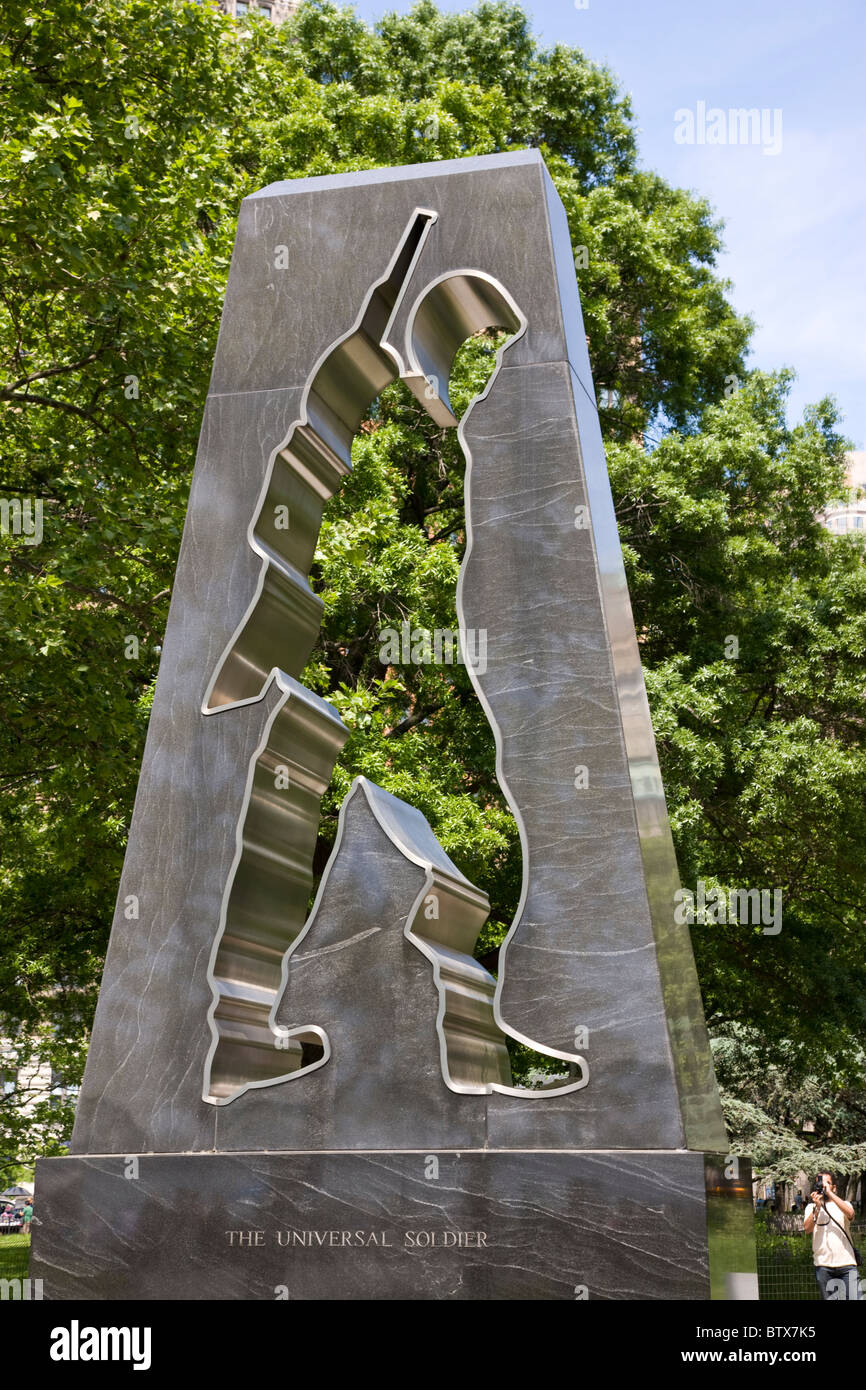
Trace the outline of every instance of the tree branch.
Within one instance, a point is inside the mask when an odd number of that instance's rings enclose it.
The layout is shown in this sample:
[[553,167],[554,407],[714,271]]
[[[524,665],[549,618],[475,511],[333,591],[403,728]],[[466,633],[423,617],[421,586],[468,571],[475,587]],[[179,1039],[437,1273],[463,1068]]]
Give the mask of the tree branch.
[[94,426],[98,430],[103,433],[110,433],[107,429],[88,412],[70,403],[45,396],[28,394],[19,394],[7,389],[1,389],[0,394],[0,399],[24,405],[41,405],[56,409],[83,419]]
[[9,393],[17,391],[34,381],[78,370],[98,359],[106,349],[102,348],[96,350],[87,356],[74,363],[55,366],[29,375],[18,380],[5,387],[0,388],[0,395],[11,400]]
[[392,737],[404,734],[443,708],[441,703],[417,712],[405,718],[389,730],[384,731],[384,737]]

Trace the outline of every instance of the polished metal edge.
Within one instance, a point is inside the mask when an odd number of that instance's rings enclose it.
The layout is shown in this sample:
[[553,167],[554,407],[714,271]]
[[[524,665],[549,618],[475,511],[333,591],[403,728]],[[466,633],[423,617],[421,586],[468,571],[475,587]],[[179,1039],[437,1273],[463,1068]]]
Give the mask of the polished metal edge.
[[[325,351],[314,365],[303,394],[300,416],[271,456],[257,505],[247,529],[247,541],[263,561],[256,592],[243,618],[218,661],[200,708],[207,717],[261,701],[275,681],[284,694],[267,723],[262,743],[250,763],[243,806],[236,833],[236,851],[223,898],[220,920],[207,970],[213,999],[208,1018],[212,1038],[206,1061],[203,1100],[223,1106],[247,1090],[289,1081],[325,1065],[331,1056],[328,1037],[315,1025],[278,1030],[273,1016],[279,998],[259,981],[219,974],[235,886],[251,848],[246,833],[257,769],[272,752],[268,741],[288,700],[304,696],[343,736],[333,735],[328,779],[347,733],[333,708],[307,690],[278,666],[259,671],[256,692],[239,698],[214,699],[222,671],[238,653],[241,667],[255,672],[254,663],[243,655],[242,643],[260,609],[270,573],[281,572],[284,583],[302,593],[307,578],[289,565],[281,566],[272,549],[260,542],[257,527],[269,496],[277,458],[299,465],[288,449],[298,432],[308,429],[313,448],[349,472],[351,442],[358,425],[345,418],[358,411],[358,398],[346,409],[324,412],[326,440],[311,429],[310,398],[325,366],[362,333],[377,291],[390,283],[414,229],[424,222],[410,258],[403,266],[395,298],[378,342],[361,344],[388,355],[393,365],[388,381],[400,374],[431,414],[443,426],[457,423],[447,400],[447,383],[455,350],[473,332],[500,325],[513,330],[510,340],[500,348],[490,381],[465,412],[458,434],[467,464],[467,485],[472,461],[462,430],[475,404],[487,396],[499,372],[506,348],[526,331],[527,320],[503,286],[484,272],[462,269],[440,275],[418,295],[407,321],[405,356],[386,340],[405,289],[437,213],[419,208],[414,211],[383,277],[371,286],[352,328]],[[437,1020],[443,1078],[450,1089],[479,1094],[479,1084],[459,1076],[449,1060],[448,1042],[454,1033],[458,994],[470,976],[478,989],[481,967],[471,958],[471,947],[488,912],[486,907],[466,957],[473,965],[459,969],[450,982],[442,953],[420,925],[419,911],[432,889],[452,899],[454,879],[446,872],[444,878],[410,852],[407,856],[424,867],[428,878],[407,919],[406,936],[430,959],[441,1000]],[[538,1098],[582,1089],[589,1081],[589,1066],[582,1056],[546,1047],[536,1050],[581,1069],[579,1079],[536,1089],[510,1087],[502,1080],[480,1083],[480,1090]],[[503,1023],[498,1009],[502,979],[494,991],[491,1027],[485,1016],[486,983],[474,1001],[483,1050],[500,1046],[492,1040],[496,1029],[535,1049],[534,1041]],[[467,668],[497,742],[497,776],[518,824],[524,863],[523,905],[528,881],[527,842],[522,818],[501,771],[501,733],[468,662]],[[288,1051],[292,1066],[272,1065],[276,1074],[249,1078],[241,1068],[223,1065],[224,1058],[244,1051],[262,1062],[270,1045]],[[312,912],[283,957],[283,975],[293,950],[310,928],[340,840],[330,858]],[[301,1044],[317,1041],[322,1055],[305,1064]],[[317,824],[323,786],[308,814],[307,825]],[[376,377],[375,388],[363,404],[367,407],[387,382]],[[470,493],[467,487],[467,555],[471,538]],[[463,562],[456,598],[461,619]],[[429,320],[446,327],[431,339]],[[334,489],[320,488],[322,507]],[[421,348],[421,324],[426,326],[426,343]],[[294,470],[303,476],[303,463]]]

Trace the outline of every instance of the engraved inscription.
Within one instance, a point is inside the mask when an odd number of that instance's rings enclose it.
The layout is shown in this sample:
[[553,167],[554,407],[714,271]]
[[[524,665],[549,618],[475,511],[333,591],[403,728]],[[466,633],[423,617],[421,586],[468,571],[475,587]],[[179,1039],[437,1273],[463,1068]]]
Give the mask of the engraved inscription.
[[235,1248],[256,1248],[275,1243],[280,1247],[303,1248],[388,1248],[421,1249],[436,1248],[459,1249],[480,1249],[489,1247],[488,1232],[479,1230],[411,1229],[402,1232],[357,1230],[301,1230],[290,1228],[270,1232],[260,1229],[226,1230],[225,1235],[229,1246]]

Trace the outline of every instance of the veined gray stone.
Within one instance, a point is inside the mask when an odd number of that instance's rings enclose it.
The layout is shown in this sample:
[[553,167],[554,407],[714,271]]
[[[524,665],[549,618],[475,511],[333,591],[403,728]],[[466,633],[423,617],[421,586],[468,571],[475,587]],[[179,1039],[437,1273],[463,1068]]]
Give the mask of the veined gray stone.
[[[440,1115],[426,1142],[465,1142],[466,1132],[495,1134],[495,1143],[722,1148],[724,1137],[687,929],[674,923],[675,863],[608,484],[564,213],[538,153],[522,153],[273,185],[243,204],[123,878],[73,1143],[74,1152],[212,1149],[216,1144],[283,1146],[299,1112],[327,1146],[338,1131],[350,1147],[401,1143],[399,1132],[352,1116],[350,1064],[323,1039],[324,1026],[293,992],[293,1038],[275,1025],[281,961],[303,929],[319,801],[345,734],[333,710],[297,683],[315,636],[320,601],[306,583],[323,506],[350,466],[351,439],[372,397],[399,372],[445,424],[450,358],[468,332],[500,323],[512,334],[493,379],[459,426],[467,463],[467,551],[458,594],[460,624],[487,632],[487,670],[469,670],[498,742],[498,774],[521,831],[525,880],[520,909],[503,951],[494,1009],[497,1028],[561,1058],[582,1081],[553,1095],[511,1096],[505,1071],[482,1095],[450,1094],[446,1057],[438,1076],[417,1068],[417,1118]],[[358,868],[346,938],[369,929],[384,888]],[[370,1046],[363,990],[354,999],[355,1048]],[[337,912],[333,872],[317,904],[322,924]],[[438,1008],[435,971],[427,969],[428,999]],[[289,787],[274,791],[273,773],[286,768]],[[384,843],[379,873],[397,872]],[[273,518],[281,505],[292,520],[281,533]],[[125,916],[130,894],[138,898],[138,919]],[[403,966],[393,963],[393,988],[402,988]],[[585,1065],[574,1042],[588,1034]],[[411,901],[391,907],[406,922]]]
[[[466,1221],[500,1217],[500,1255],[459,1265],[419,1257],[421,1297],[510,1297],[526,1285],[558,1297],[607,1246],[600,1230],[575,1255],[568,1202],[591,1202],[599,1183],[634,1181],[640,1193],[626,1246],[616,1252],[600,1297],[706,1297],[704,1154],[727,1146],[688,931],[673,918],[678,877],[606,469],[565,214],[538,152],[525,152],[274,184],[243,202],[129,842],[72,1146],[75,1156],[160,1154],[175,1203],[198,1182],[238,1171],[245,1186],[266,1170],[297,1205],[308,1168],[340,1205],[347,1182],[372,1181],[366,1200],[414,1221],[415,1153],[466,1152],[458,1190],[441,1198],[450,1222],[471,1188]],[[300,684],[323,606],[308,581],[323,509],[351,466],[351,441],[373,398],[399,375],[442,427],[457,425],[446,390],[453,355],[469,334],[497,325],[510,334],[489,384],[458,425],[466,462],[467,549],[457,594],[460,629],[486,632],[486,662],[467,668],[496,740],[498,779],[519,826],[524,886],[495,981],[471,956],[488,903],[449,860],[419,811],[360,778],[342,807],[339,839],[307,918],[320,801],[347,733],[333,708]],[[512,1202],[537,1204],[539,1182],[561,1191],[561,1273],[541,1274],[539,1250],[521,1253],[530,1284],[506,1274]],[[65,1193],[84,1232],[88,1202],[113,1182],[112,1160],[77,1157],[39,1165],[54,1199]],[[563,1074],[548,1092],[513,1087],[505,1044],[508,1036],[562,1060]],[[173,1291],[172,1297],[264,1296],[221,1259],[205,1295]],[[117,1287],[145,1290],[172,1282],[138,1226],[132,1240],[148,1267]],[[37,1269],[71,1268],[44,1225],[36,1235]],[[80,1273],[124,1264],[119,1248],[89,1249],[83,1234]],[[674,1282],[659,1243],[669,1217],[678,1223]],[[329,1263],[317,1263],[309,1289],[327,1288]],[[203,1234],[197,1254],[206,1266],[213,1252]],[[201,1214],[226,1214],[211,1194]],[[652,1226],[656,1187],[664,1222]],[[264,1289],[277,1266],[263,1263]]]

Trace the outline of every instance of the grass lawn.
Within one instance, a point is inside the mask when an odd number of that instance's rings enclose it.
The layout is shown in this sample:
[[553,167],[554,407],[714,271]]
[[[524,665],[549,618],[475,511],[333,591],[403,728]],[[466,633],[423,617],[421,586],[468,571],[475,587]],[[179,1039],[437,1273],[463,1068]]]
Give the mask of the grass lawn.
[[0,1278],[19,1278],[23,1279],[28,1277],[30,1244],[31,1238],[29,1234],[12,1234],[0,1236]]

